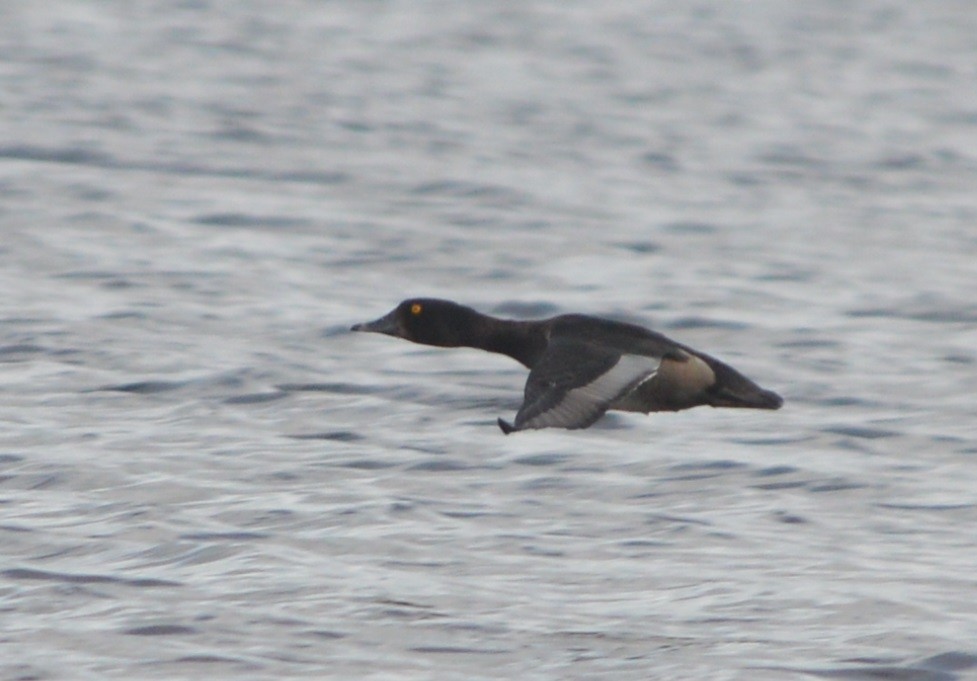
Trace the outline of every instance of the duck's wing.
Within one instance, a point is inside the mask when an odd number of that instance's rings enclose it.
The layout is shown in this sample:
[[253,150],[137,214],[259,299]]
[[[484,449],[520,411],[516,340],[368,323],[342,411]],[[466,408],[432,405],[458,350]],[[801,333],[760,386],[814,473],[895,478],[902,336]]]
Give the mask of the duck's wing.
[[611,352],[591,344],[565,340],[553,340],[546,352],[538,361],[530,372],[525,388],[524,401],[512,424],[499,418],[499,427],[506,433],[520,430],[553,427],[572,429],[586,428],[592,424],[617,400],[654,375],[661,361],[656,357]]

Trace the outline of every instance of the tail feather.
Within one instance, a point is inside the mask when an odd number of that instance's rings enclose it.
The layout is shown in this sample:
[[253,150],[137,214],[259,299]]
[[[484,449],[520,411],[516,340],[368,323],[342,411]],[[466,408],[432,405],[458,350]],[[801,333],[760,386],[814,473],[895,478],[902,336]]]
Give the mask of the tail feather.
[[633,393],[615,402],[611,408],[645,413],[661,411],[677,411],[705,405],[716,407],[764,409],[780,409],[784,400],[774,392],[764,389],[728,365],[708,355],[683,347],[688,354],[677,359],[665,357],[655,375],[641,384]]
[[725,388],[717,388],[710,392],[708,405],[716,407],[765,409],[774,410],[780,409],[783,404],[783,398],[774,392],[757,387],[755,391],[749,393],[735,392]]
[[724,363],[711,357],[699,353],[699,357],[706,361],[716,376],[716,381],[707,392],[706,396],[707,404],[716,407],[765,409],[777,410],[783,405],[783,398],[774,392],[760,387],[755,383]]

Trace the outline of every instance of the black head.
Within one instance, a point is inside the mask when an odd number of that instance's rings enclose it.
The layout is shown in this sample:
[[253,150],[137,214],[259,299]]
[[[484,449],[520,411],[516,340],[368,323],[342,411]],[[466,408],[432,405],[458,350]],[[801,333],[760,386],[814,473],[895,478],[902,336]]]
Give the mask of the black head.
[[447,300],[424,298],[412,298],[404,301],[386,315],[374,321],[354,325],[350,330],[381,333],[428,345],[447,347],[455,347],[466,344],[482,318],[475,310]]

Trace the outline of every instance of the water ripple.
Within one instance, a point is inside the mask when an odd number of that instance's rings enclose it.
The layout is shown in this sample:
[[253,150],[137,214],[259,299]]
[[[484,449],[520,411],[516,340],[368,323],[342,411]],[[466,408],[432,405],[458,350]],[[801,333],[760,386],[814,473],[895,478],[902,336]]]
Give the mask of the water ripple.
[[166,587],[175,587],[182,586],[180,582],[149,578],[125,578],[109,575],[54,572],[25,568],[12,568],[0,572],[0,575],[13,580],[44,581],[61,582],[67,584],[116,584],[143,588]]

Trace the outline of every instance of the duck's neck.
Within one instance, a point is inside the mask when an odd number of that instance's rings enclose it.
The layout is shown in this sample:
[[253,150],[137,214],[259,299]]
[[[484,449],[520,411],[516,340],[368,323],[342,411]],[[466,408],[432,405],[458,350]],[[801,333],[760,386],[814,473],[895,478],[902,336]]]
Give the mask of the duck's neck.
[[545,352],[547,341],[544,330],[538,322],[529,322],[494,318],[480,313],[476,313],[474,323],[467,327],[468,331],[461,336],[459,345],[476,348],[509,356],[531,369],[540,356]]

